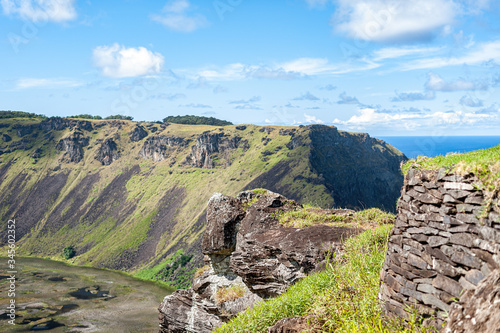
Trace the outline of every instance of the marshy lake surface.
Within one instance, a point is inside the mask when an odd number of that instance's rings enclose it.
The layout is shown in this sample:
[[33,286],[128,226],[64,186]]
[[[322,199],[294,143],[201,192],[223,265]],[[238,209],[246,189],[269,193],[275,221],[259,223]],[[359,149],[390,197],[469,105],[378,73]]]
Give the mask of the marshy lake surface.
[[0,319],[0,332],[29,332],[33,331],[60,332],[158,332],[158,306],[166,295],[173,291],[150,282],[139,280],[118,272],[86,267],[72,266],[56,261],[34,258],[16,257],[16,289],[15,294],[16,314],[15,325],[8,324],[7,307],[10,301],[8,294],[10,282],[7,278],[7,257],[0,257]]

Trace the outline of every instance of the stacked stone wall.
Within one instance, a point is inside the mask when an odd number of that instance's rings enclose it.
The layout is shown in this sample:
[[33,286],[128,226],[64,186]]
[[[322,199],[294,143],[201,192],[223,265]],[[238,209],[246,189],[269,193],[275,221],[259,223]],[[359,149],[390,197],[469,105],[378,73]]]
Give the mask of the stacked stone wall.
[[445,319],[452,303],[457,301],[465,290],[474,290],[479,282],[500,266],[500,228],[498,195],[493,192],[483,191],[484,185],[474,174],[459,175],[447,173],[445,169],[435,170],[421,170],[413,166],[407,174],[397,206],[398,214],[389,241],[388,250],[381,274],[381,286],[379,295],[386,312],[408,319],[412,307],[426,318],[424,324],[440,327]]

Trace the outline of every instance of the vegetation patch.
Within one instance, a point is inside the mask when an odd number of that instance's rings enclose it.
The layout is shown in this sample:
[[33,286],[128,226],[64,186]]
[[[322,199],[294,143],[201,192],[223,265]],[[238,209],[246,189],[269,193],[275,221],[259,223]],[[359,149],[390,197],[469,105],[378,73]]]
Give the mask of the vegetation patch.
[[75,256],[76,252],[73,246],[68,246],[63,249],[63,258],[67,260],[73,258]]
[[232,125],[232,123],[228,121],[222,120],[212,117],[197,116],[189,115],[184,116],[169,116],[163,119],[163,122],[168,123],[184,124],[193,125],[204,125],[219,126],[223,126]]
[[242,297],[245,295],[246,288],[242,285],[233,285],[226,287],[222,287],[217,290],[215,297],[218,304],[221,304],[228,301],[232,301]]
[[379,275],[385,256],[388,239],[392,225],[384,225],[372,230],[368,230],[357,236],[346,241],[345,250],[341,257],[329,264],[326,270],[312,274],[293,285],[281,296],[268,300],[256,303],[253,308],[242,313],[232,320],[215,330],[215,332],[265,332],[280,319],[299,316],[306,318],[312,331],[321,332],[421,332],[427,330],[415,319],[406,324],[401,321],[392,320],[383,316],[381,307],[377,296],[379,287]]
[[199,268],[195,271],[194,278],[200,277],[202,275],[211,268],[210,267],[209,265],[205,265]]
[[340,209],[336,209],[332,210],[315,208],[305,205],[304,207],[297,210],[286,212],[285,213],[281,212],[278,215],[279,222],[284,226],[298,228],[303,228],[319,224],[324,224],[334,226],[343,226],[360,227],[364,229],[376,228],[381,225],[394,223],[395,219],[395,215],[383,211],[377,208],[371,208],[366,210],[355,212],[350,210]]

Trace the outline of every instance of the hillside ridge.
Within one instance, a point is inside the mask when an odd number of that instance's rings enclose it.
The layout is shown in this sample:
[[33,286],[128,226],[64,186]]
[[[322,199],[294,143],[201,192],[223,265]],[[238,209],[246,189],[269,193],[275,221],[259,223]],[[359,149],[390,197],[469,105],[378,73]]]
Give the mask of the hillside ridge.
[[298,201],[328,208],[334,207],[351,208],[378,207],[393,211],[403,178],[398,165],[407,158],[393,147],[368,135],[340,131],[332,126],[314,125],[298,127],[242,125],[216,126],[137,122],[116,119],[110,120],[78,119],[52,117],[45,119],[0,119],[0,134],[3,140],[0,146],[0,213],[3,219],[15,218],[20,222],[17,237],[19,250],[24,255],[49,257],[59,260],[64,247],[73,246],[77,252],[71,262],[128,271],[144,278],[171,281],[178,287],[187,287],[195,270],[201,264],[200,243],[206,217],[206,203],[214,191],[235,195],[242,190],[264,187]]

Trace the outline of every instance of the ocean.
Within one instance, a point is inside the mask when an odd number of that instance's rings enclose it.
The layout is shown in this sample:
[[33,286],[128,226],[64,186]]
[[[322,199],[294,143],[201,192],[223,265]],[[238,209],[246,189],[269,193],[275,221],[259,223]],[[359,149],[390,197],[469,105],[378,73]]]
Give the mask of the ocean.
[[377,138],[379,138],[389,143],[405,154],[409,158],[415,158],[418,156],[425,156],[432,157],[440,155],[445,155],[449,153],[462,153],[480,149],[489,148],[500,144],[500,136],[382,136]]

